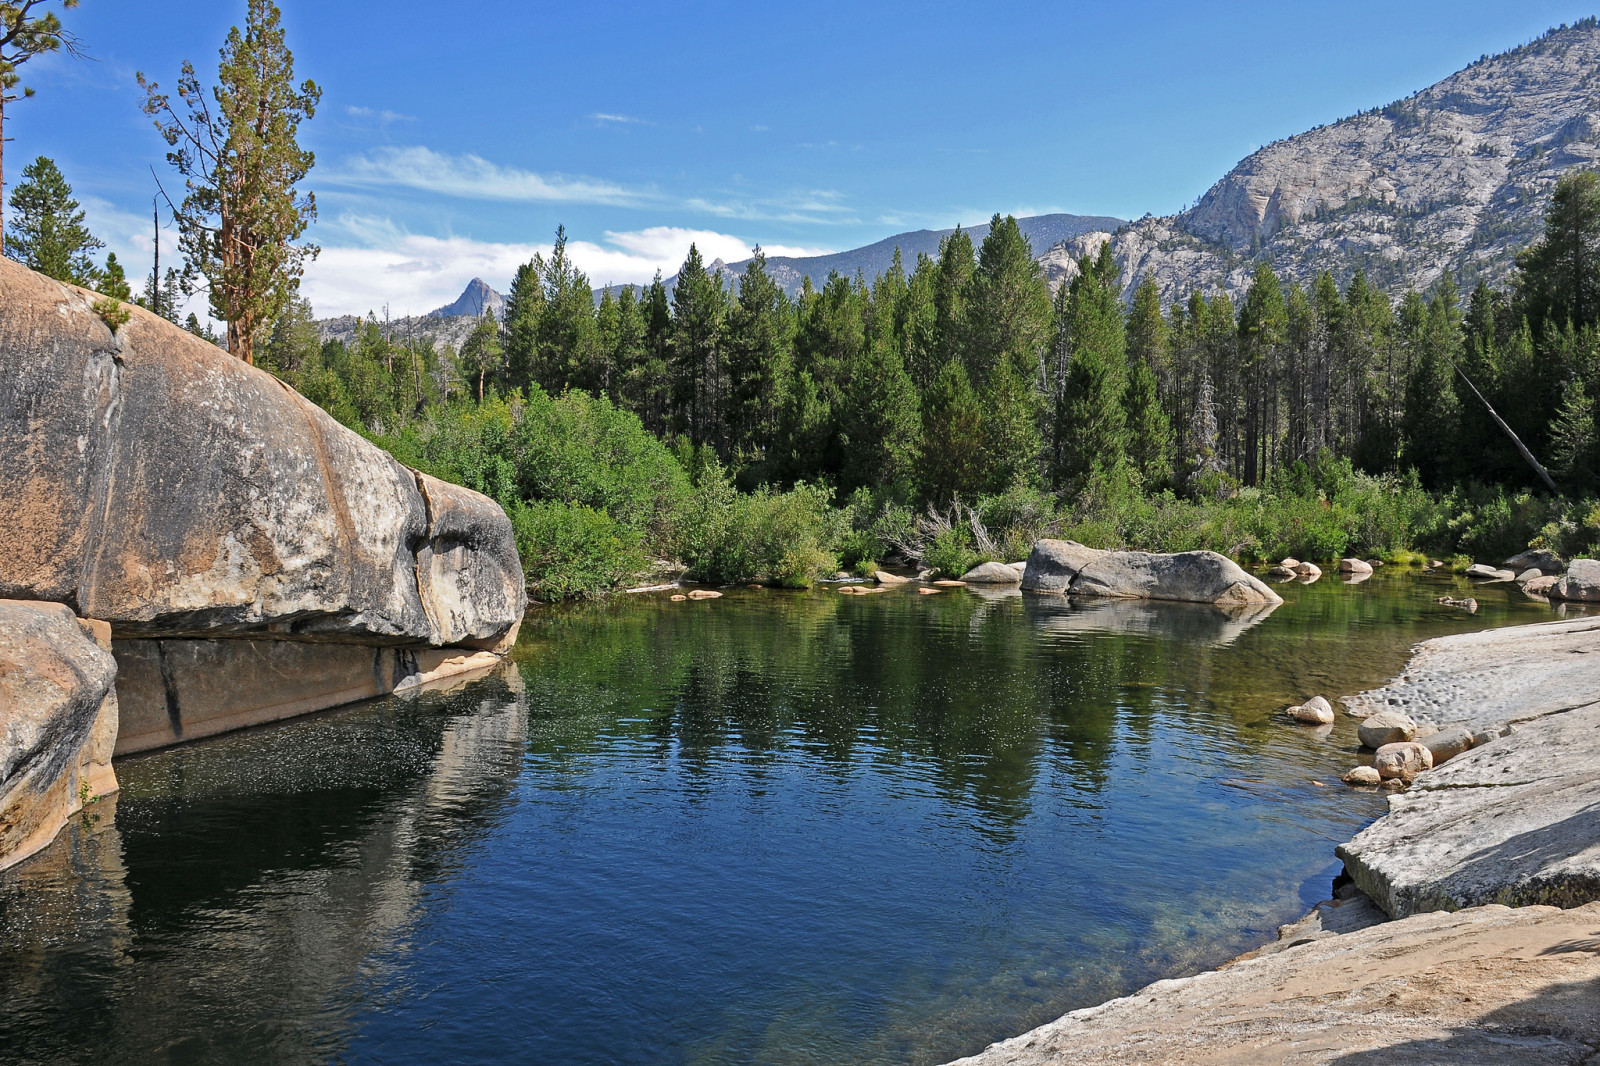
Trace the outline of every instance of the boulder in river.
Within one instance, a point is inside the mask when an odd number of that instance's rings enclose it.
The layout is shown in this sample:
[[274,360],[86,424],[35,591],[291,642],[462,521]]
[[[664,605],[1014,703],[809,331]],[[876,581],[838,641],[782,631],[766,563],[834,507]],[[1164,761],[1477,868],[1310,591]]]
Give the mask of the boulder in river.
[[1076,596],[1197,602],[1239,607],[1282,604],[1281,598],[1260,580],[1244,571],[1236,563],[1214,552],[1200,551],[1166,554],[1125,551],[1096,551],[1071,542],[1042,540],[1036,543],[1021,585],[1025,591],[1067,592]]
[[1313,696],[1303,704],[1288,708],[1287,714],[1299,722],[1316,725],[1325,725],[1333,723],[1335,719],[1333,708],[1327,700],[1320,696]]
[[1408,783],[1425,770],[1432,769],[1433,757],[1429,748],[1416,740],[1386,744],[1378,748],[1374,756],[1374,765],[1383,780],[1398,778]]
[[1067,592],[1072,581],[1085,566],[1105,553],[1072,541],[1040,539],[1032,546],[1020,587],[1025,591],[1056,593]]
[[1516,575],[1513,571],[1493,567],[1486,564],[1476,563],[1468,567],[1465,573],[1468,578],[1486,581],[1508,581],[1516,579]]
[[1302,561],[1294,570],[1298,577],[1310,581],[1314,581],[1322,576],[1322,570],[1314,563],[1307,561]]
[[1292,557],[1286,557],[1280,561],[1278,565],[1288,570],[1293,571],[1297,570],[1302,562]]
[[973,584],[1018,585],[1022,579],[1022,574],[1007,564],[996,562],[987,562],[978,565],[961,576],[961,581]]
[[1528,569],[1538,569],[1543,575],[1558,576],[1567,569],[1566,563],[1556,554],[1547,550],[1531,549],[1505,560],[1503,567],[1518,572]]
[[910,583],[913,579],[893,574],[889,572],[881,570],[877,570],[873,574],[874,579],[881,585],[894,585]]
[[1374,571],[1372,565],[1364,560],[1356,558],[1347,558],[1339,560],[1339,572],[1347,574],[1370,574]]
[[1531,596],[1548,597],[1555,586],[1561,579],[1557,576],[1543,575],[1524,582],[1519,582],[1521,588],[1524,593]]
[[1564,575],[1550,589],[1548,595],[1553,599],[1581,602],[1600,602],[1600,560],[1588,559],[1578,559],[1572,561]]
[[1408,715],[1396,710],[1381,710],[1363,719],[1358,728],[1358,734],[1363,745],[1369,748],[1377,749],[1389,744],[1410,741],[1416,736],[1417,728],[1415,721]]
[[1361,765],[1353,768],[1345,773],[1342,779],[1345,784],[1355,787],[1376,787],[1381,783],[1382,778],[1378,770],[1371,766]]
[[1290,580],[1297,576],[1295,570],[1281,565],[1275,565],[1267,571],[1267,576],[1275,580]]
[[0,600],[0,765],[0,869],[15,863],[47,845],[71,816],[87,802],[118,789],[110,761],[119,725],[114,686],[117,667],[109,648],[109,627],[78,619],[68,607],[57,603]]

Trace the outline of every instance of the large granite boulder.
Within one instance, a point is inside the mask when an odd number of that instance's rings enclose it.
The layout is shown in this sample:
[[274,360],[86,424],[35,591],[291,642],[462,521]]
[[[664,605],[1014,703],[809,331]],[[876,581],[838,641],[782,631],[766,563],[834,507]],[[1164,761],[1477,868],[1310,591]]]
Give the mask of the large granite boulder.
[[497,505],[476,493],[417,475],[277,380],[138,307],[115,334],[93,309],[94,295],[0,259],[0,464],[0,596],[60,601],[82,615],[108,620],[120,637],[256,635],[364,643],[494,646],[518,623],[526,606],[524,584],[509,521]]
[[1566,563],[1556,554],[1547,550],[1530,549],[1505,560],[1503,567],[1520,573],[1529,569],[1535,569],[1547,576],[1557,576],[1566,570]]
[[1226,557],[1208,550],[1168,554],[1090,549],[1076,542],[1043,539],[1034,543],[1021,583],[1022,590],[1110,598],[1160,600],[1207,603],[1231,606],[1278,605],[1284,601],[1270,588]]
[[1588,559],[1577,559],[1570,564],[1565,573],[1548,591],[1549,597],[1553,599],[1582,602],[1600,602],[1600,560]]
[[79,620],[62,604],[0,600],[0,869],[42,849],[85,802],[117,789],[110,762],[118,725],[116,697],[112,688],[118,668],[107,646],[109,629]]
[[1072,581],[1069,591],[1074,595],[1181,601],[1238,606],[1282,603],[1281,598],[1265,584],[1222,555],[1207,550],[1172,554],[1133,552],[1107,552],[1088,562]]
[[1056,593],[1066,593],[1077,574],[1090,562],[1107,553],[1072,541],[1041,539],[1033,543],[1020,586],[1025,591]]
[[987,562],[978,565],[961,576],[960,580],[970,584],[1007,585],[1019,585],[1024,574],[1009,564],[994,562]]

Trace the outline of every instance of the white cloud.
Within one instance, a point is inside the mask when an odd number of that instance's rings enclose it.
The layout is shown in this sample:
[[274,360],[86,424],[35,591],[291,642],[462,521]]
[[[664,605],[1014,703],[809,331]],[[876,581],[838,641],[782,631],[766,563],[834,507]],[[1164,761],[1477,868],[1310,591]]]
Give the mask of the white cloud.
[[645,119],[614,113],[597,112],[586,116],[591,120],[604,123],[624,125],[654,125]]
[[384,109],[377,109],[361,106],[347,106],[344,111],[353,118],[374,120],[383,124],[402,121],[415,121],[415,117]]
[[[322,254],[308,268],[301,288],[320,317],[378,312],[387,304],[394,317],[424,313],[452,301],[473,277],[480,277],[503,292],[518,266],[551,249],[549,244],[495,243],[460,237],[431,237],[404,232],[387,219],[345,215],[332,224],[331,230],[353,243],[335,244],[324,235]],[[568,254],[596,288],[609,284],[648,284],[658,270],[666,277],[676,272],[694,242],[708,262],[717,258],[732,262],[749,257],[752,241],[714,231],[669,227],[652,227],[641,231],[606,232],[604,244],[574,240],[568,242]],[[826,250],[775,245],[765,249],[769,255],[799,256],[825,254]]]
[[380,148],[345,159],[341,166],[318,174],[322,184],[368,187],[402,187],[468,199],[627,205],[653,198],[650,194],[596,179],[540,174],[517,168],[500,166],[473,154],[449,156],[421,146]]
[[[659,226],[631,232],[606,231],[607,241],[636,256],[655,262],[671,262],[679,265],[686,256],[691,243],[697,246],[707,262],[720,258],[727,262],[734,262],[750,257],[753,244],[743,238],[706,230]],[[762,248],[770,256],[811,256],[829,254],[827,249],[806,248],[773,245]]]

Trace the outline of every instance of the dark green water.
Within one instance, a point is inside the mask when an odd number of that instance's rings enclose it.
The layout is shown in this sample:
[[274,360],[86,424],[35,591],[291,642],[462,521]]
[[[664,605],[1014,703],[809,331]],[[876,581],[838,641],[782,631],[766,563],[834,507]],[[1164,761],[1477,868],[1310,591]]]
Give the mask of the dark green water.
[[375,702],[119,762],[122,792],[39,856],[0,876],[0,1062],[744,1063],[940,1062],[1149,981],[1203,969],[1259,942],[1328,893],[1333,847],[1380,813],[1383,800],[1338,785],[1357,744],[1350,719],[1320,732],[1286,724],[1272,713],[1317,692],[1334,697],[1386,681],[1425,637],[1552,616],[1508,585],[1479,588],[1477,617],[1434,605],[1464,582],[1384,573],[1361,585],[1288,586],[1283,608],[1249,619],[1198,606],[1076,603],[1049,597],[740,591],[703,604],[639,598],[531,616],[512,667],[453,691]]

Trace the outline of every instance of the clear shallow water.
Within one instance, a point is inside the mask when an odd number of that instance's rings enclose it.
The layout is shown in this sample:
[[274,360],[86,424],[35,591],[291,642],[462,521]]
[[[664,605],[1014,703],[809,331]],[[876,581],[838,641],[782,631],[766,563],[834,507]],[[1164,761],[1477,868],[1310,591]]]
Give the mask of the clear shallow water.
[[1310,694],[1343,695],[1395,675],[1420,638],[1552,616],[1510,586],[1479,587],[1476,618],[1432,603],[1464,582],[1383,573],[1362,585],[1288,586],[1284,607],[1254,619],[1187,605],[1079,604],[1047,597],[734,591],[706,604],[640,598],[531,616],[511,666],[456,690],[375,702],[119,762],[122,791],[38,857],[0,875],[0,1062],[744,1063],[940,1062],[1155,979],[1203,969],[1259,942],[1327,895],[1335,845],[1382,812],[1382,800],[1338,785],[1358,743],[1349,718],[1320,734],[1272,716]]

